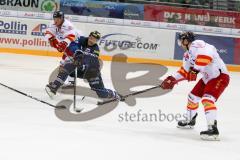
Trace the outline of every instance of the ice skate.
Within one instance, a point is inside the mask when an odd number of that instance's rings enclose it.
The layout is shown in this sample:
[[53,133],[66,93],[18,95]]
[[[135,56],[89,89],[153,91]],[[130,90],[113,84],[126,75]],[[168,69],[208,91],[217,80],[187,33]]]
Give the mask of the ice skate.
[[113,93],[113,98],[117,100],[118,101],[124,101],[125,99],[122,95],[115,91]]
[[62,89],[72,89],[74,86],[74,78],[69,76],[68,77],[66,81],[65,81],[62,87]]
[[213,125],[208,125],[208,130],[200,132],[200,136],[202,140],[213,141],[217,141],[221,140],[219,138],[219,132],[217,126],[217,121],[215,120]]
[[177,129],[178,128],[189,129],[194,128],[194,127],[196,123],[196,118],[198,114],[196,113],[194,117],[190,120],[182,120],[178,121]]
[[48,94],[51,99],[53,99],[53,98],[56,94],[57,90],[55,86],[57,86],[52,82],[50,82],[47,86],[46,84],[45,90],[47,94]]

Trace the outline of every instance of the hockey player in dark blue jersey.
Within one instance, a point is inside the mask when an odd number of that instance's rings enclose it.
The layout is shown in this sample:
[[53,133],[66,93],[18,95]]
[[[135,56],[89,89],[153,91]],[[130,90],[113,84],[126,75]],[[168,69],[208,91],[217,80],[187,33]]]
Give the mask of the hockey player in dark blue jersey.
[[80,36],[77,40],[77,41],[71,43],[68,48],[70,51],[68,56],[69,60],[69,62],[65,64],[61,70],[60,71],[55,81],[51,82],[47,85],[45,89],[47,93],[50,97],[52,97],[57,94],[56,93],[59,88],[63,85],[68,76],[74,77],[75,74],[74,71],[77,66],[77,77],[79,78],[86,79],[88,82],[92,90],[94,90],[100,98],[114,98],[120,100],[122,96],[120,95],[115,91],[110,90],[105,88],[102,79],[100,71],[99,54],[99,48],[97,42],[100,38],[101,36],[99,32],[95,31],[90,33],[91,34],[87,37]]

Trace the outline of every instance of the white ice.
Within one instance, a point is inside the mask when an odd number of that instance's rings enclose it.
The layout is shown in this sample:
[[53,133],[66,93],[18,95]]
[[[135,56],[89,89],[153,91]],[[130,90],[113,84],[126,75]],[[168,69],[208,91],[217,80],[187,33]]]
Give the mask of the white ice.
[[[90,121],[82,122],[66,122],[57,118],[53,108],[12,91],[0,85],[0,160],[63,160],[90,159],[94,160],[98,159],[111,160],[154,160],[165,159],[204,160],[208,159],[225,160],[240,160],[240,120],[239,91],[240,73],[231,72],[231,83],[217,103],[218,111],[218,125],[220,132],[221,141],[217,142],[209,142],[200,140],[199,133],[201,130],[206,129],[206,122],[202,106],[199,110],[199,115],[195,129],[191,130],[181,130],[176,128],[176,121],[170,122],[166,121],[162,122],[120,122],[119,114],[127,112],[130,113],[136,113],[140,110],[144,113],[156,113],[159,109],[166,114],[171,114],[184,113],[186,104],[187,95],[195,83],[184,82],[175,87],[173,91],[163,96],[148,98],[138,98],[136,107],[129,107],[125,103],[121,102],[115,110],[99,118]],[[0,82],[54,104],[55,104],[65,95],[61,95],[55,100],[50,100],[44,91],[44,87],[47,84],[49,75],[59,62],[59,58],[10,54],[0,54]],[[102,71],[103,80],[108,88],[112,88],[112,83],[109,74],[110,62],[104,62],[104,67]],[[167,75],[173,72],[178,68],[170,67]],[[130,74],[128,78],[133,77]]]

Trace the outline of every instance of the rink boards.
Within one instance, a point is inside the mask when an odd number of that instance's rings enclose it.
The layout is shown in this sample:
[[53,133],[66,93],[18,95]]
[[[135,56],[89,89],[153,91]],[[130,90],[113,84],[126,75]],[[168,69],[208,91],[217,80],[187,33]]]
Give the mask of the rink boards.
[[[160,64],[170,66],[181,66],[181,60],[176,58],[176,55],[183,54],[176,50],[176,41],[177,33],[184,29],[196,31],[196,26],[192,25],[188,25],[188,27],[177,28],[172,24],[167,27],[173,28],[172,30],[164,28],[163,26],[159,27],[159,22],[133,21],[126,21],[120,19],[94,18],[86,20],[82,17],[81,19],[75,20],[74,17],[67,17],[72,21],[81,34],[87,36],[92,31],[97,30],[103,35],[99,42],[101,53],[101,59],[108,61],[114,60],[118,61],[122,61],[122,57],[127,57],[127,62],[142,63],[149,63]],[[52,48],[49,45],[47,41],[44,37],[44,32],[48,25],[51,21],[49,17],[44,19],[30,18],[23,18],[0,16],[0,31],[1,35],[0,40],[1,47],[0,52],[7,52],[11,53],[24,54],[48,56],[62,56],[62,54],[57,52]],[[219,41],[219,46],[222,48],[218,48],[219,52],[227,56],[229,64],[228,66],[230,71],[240,71],[240,57],[238,41],[237,34],[229,36],[228,34],[223,35],[233,42],[228,45],[224,45],[225,42]],[[215,34],[212,39],[218,39],[218,35]],[[211,32],[206,35],[213,35]],[[201,32],[198,27],[198,32]],[[207,33],[200,33],[203,35]]]

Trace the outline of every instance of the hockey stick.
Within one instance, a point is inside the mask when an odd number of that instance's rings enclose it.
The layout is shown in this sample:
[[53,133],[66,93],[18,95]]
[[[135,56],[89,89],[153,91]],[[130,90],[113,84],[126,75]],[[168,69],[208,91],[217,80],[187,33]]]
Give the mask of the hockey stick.
[[[157,85],[159,86],[156,86],[143,90],[127,94],[127,95],[122,96],[123,101],[125,101],[125,99],[131,96],[137,95],[143,93],[147,92],[148,91],[153,90],[153,89],[161,87],[161,85]],[[115,98],[113,99],[112,99],[104,101],[100,102],[102,101],[97,102],[97,105],[102,105],[117,101],[119,99]]]
[[74,83],[74,89],[73,102],[74,111],[76,111],[76,91],[77,77],[77,66],[75,69]]
[[[162,84],[155,86],[150,88],[135,92],[127,94],[127,95],[122,96],[122,98],[123,100],[121,101],[125,101],[125,99],[131,96],[137,95],[143,93],[144,93],[157,88],[162,88],[161,86]],[[119,99],[114,98],[114,99],[107,100],[105,101],[101,101],[97,102],[97,105],[102,105],[117,101]],[[185,78],[181,78],[181,79],[175,81],[175,84],[183,80],[185,80]]]
[[[78,74],[77,76],[78,72],[78,66],[76,66],[74,70],[75,73],[74,78],[74,82],[73,97],[73,110],[77,112],[80,112],[84,109],[82,108],[77,108],[76,103],[76,90],[77,82]],[[69,56],[66,51],[66,50],[68,47],[63,51],[63,54],[67,57],[71,64],[72,63],[74,64],[75,61],[74,61],[73,57]],[[86,97],[81,98],[83,99]],[[76,49],[75,53],[77,51]]]
[[62,105],[57,106],[49,103],[45,101],[39,99],[23,92],[8,86],[1,83],[0,84],[1,85],[9,89],[25,96],[35,100],[42,103],[50,106],[57,109],[66,109],[66,106]]
[[75,71],[74,84],[74,94],[73,98],[74,102],[73,100],[73,105],[74,111],[79,112],[80,112],[84,109],[83,108],[77,109],[76,104],[76,93],[77,79],[77,75],[78,69],[76,66]]

